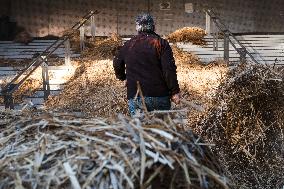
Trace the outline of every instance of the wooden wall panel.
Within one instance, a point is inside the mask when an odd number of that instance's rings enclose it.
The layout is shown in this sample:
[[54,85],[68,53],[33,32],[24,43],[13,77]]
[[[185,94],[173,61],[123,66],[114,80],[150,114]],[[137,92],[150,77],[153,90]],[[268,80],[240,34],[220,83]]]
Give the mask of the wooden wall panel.
[[[215,8],[228,26],[234,32],[284,32],[284,26],[283,22],[284,16],[284,0],[237,0],[178,0],[9,0],[0,0],[0,9],[10,12],[12,18],[18,22],[18,24],[24,27],[34,36],[61,35],[63,31],[71,27],[76,22],[89,10],[99,10],[101,13],[95,16],[96,28],[96,35],[108,35],[114,32],[117,32],[122,35],[132,35],[136,33],[134,20],[139,13],[149,11],[154,16],[156,24],[157,32],[162,35],[173,31],[180,27],[189,26],[194,26],[205,27],[205,13],[202,11],[204,6]],[[193,3],[193,13],[185,13],[185,3]],[[160,3],[170,3],[171,7],[167,10],[161,10]],[[11,10],[8,11],[7,1],[11,2]]]

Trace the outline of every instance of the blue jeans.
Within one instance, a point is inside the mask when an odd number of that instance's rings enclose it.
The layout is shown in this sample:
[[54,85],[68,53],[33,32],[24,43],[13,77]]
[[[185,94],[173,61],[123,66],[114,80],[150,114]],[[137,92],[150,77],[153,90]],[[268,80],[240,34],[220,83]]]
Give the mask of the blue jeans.
[[[170,110],[171,106],[170,96],[165,96],[163,97],[144,97],[144,100],[146,105],[147,111],[160,110]],[[129,111],[132,117],[133,116],[134,116],[137,110],[138,111],[143,111],[143,105],[141,97],[137,97],[135,101],[133,98],[128,100]]]

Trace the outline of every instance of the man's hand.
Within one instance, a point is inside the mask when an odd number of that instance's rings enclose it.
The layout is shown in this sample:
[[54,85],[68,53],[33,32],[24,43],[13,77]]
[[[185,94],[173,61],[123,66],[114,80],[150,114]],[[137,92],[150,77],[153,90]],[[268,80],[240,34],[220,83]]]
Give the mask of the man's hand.
[[171,99],[175,104],[179,104],[180,102],[180,97],[181,99],[180,94],[181,93],[177,93],[177,94],[172,95]]

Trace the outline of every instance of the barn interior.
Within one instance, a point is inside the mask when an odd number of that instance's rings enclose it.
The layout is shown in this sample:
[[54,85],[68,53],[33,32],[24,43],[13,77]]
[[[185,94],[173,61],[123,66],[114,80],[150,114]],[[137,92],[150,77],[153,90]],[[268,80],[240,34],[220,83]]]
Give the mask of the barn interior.
[[[215,0],[43,0],[0,0],[0,188],[82,188],[117,189],[130,188],[157,189],[161,188],[178,189],[188,188],[199,189],[272,189],[284,187],[284,142],[284,23],[284,2],[280,0]],[[155,32],[170,43],[177,68],[177,77],[181,91],[181,100],[179,104],[172,103],[172,110],[162,111],[144,112],[133,117],[129,114],[125,83],[117,79],[113,67],[113,59],[125,43],[137,35],[135,19],[140,13],[148,13],[153,16],[155,23]]]

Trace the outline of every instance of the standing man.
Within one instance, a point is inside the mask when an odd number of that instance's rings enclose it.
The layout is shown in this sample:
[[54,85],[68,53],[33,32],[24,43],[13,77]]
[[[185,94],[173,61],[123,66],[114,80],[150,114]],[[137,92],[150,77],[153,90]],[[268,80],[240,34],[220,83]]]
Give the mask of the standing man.
[[146,13],[139,15],[136,19],[136,29],[139,35],[137,35],[125,43],[123,47],[120,49],[113,62],[114,71],[117,78],[122,81],[126,80],[128,104],[129,106],[129,111],[132,117],[138,111],[143,111],[143,99],[138,95],[137,90],[140,89],[144,97],[144,101],[147,109],[147,111],[160,110],[169,110],[171,107],[171,100],[175,103],[179,103],[180,99],[180,93],[179,85],[177,80],[176,67],[171,47],[168,42],[155,33],[155,28],[154,21],[151,15]]

